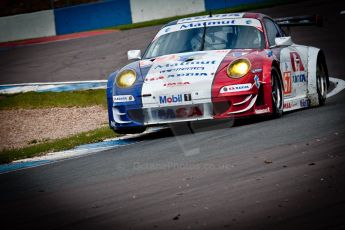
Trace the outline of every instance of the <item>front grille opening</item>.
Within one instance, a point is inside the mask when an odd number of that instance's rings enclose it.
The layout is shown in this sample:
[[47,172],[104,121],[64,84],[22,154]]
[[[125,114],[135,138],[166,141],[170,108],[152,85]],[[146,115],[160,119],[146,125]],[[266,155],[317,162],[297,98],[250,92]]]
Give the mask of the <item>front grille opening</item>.
[[214,102],[213,105],[213,114],[216,115],[222,114],[229,110],[230,106],[231,106],[231,102],[229,101],[223,101],[221,102]]
[[141,109],[135,109],[131,110],[128,110],[127,113],[130,119],[136,122],[143,123],[144,121],[144,117],[143,110]]
[[260,87],[259,89],[258,96],[256,101],[256,105],[258,106],[260,105],[264,105],[264,87]]

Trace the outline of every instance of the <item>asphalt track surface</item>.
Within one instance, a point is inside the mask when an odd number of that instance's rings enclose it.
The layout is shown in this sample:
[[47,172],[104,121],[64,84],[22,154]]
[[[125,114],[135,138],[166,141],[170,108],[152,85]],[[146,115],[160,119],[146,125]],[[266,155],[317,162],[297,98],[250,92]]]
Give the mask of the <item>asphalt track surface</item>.
[[[143,141],[135,144],[74,159],[43,166],[0,175],[0,207],[1,229],[290,229],[345,229],[345,91],[327,100],[326,106],[285,113],[282,118],[273,120],[237,120],[234,125],[212,124],[194,127],[195,134],[182,127],[143,136]],[[293,31],[294,40],[299,43],[318,46],[324,49],[331,76],[344,79],[344,34],[345,16],[339,13],[345,9],[343,1],[314,1],[259,10],[274,17],[315,13],[323,15],[326,19],[323,28],[300,28]],[[35,49],[44,49],[46,54],[50,49],[60,50],[59,55],[68,59],[68,52],[61,52],[67,47],[82,48],[82,59],[91,61],[97,53],[90,51],[89,47],[99,50],[99,55],[109,57],[115,66],[125,62],[105,48],[107,40],[114,47],[122,47],[120,57],[123,49],[131,48],[125,41],[136,41],[133,47],[141,47],[158,27],[152,27],[84,39],[14,49],[1,52],[2,61],[5,53],[20,57],[19,52],[29,53]],[[51,75],[47,73],[48,80],[79,80],[73,76]],[[28,81],[41,80],[30,69],[26,75]],[[19,73],[23,63],[18,61],[16,65]],[[8,71],[12,76],[18,80],[20,76]],[[125,39],[130,33],[136,37]],[[43,60],[36,65],[45,65]],[[101,48],[106,52],[101,55]]]

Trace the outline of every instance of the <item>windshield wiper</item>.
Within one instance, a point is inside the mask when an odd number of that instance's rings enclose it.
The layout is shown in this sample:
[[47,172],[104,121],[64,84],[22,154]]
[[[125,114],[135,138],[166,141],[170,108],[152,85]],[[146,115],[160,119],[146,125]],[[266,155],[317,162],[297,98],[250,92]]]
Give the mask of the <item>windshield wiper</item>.
[[201,51],[205,50],[204,49],[205,40],[206,30],[206,22],[204,22],[204,28],[202,38],[200,50]]

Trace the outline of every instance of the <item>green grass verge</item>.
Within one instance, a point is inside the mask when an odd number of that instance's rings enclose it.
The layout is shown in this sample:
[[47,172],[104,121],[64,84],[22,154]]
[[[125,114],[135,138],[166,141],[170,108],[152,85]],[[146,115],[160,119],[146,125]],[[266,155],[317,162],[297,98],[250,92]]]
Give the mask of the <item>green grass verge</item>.
[[[216,10],[212,10],[213,15],[214,14],[229,13],[236,12],[243,12],[248,11],[265,8],[286,4],[294,2],[297,2],[297,0],[270,0],[265,2],[253,4],[244,4],[240,6],[236,7]],[[174,20],[176,20],[187,17],[199,16],[202,15],[209,14],[209,11],[205,11],[203,12],[178,16],[160,19],[143,22],[123,25],[116,26],[104,28],[105,29],[111,29],[126,30],[131,29],[151,26],[162,25]]]
[[71,92],[43,92],[45,93],[31,92],[23,93],[11,95],[6,95],[4,94],[0,95],[0,110],[9,109],[20,109],[18,108],[31,109],[47,108],[56,107],[84,107],[96,105],[101,105],[106,107],[106,89],[98,89],[96,90],[75,91]]
[[7,163],[11,162],[15,160],[37,156],[42,155],[49,152],[53,152],[67,150],[83,144],[94,143],[99,142],[105,139],[115,137],[116,135],[108,126],[87,132],[84,132],[73,136],[49,141],[42,143],[37,144],[27,147],[19,149],[12,149],[4,150],[0,152],[0,164]]

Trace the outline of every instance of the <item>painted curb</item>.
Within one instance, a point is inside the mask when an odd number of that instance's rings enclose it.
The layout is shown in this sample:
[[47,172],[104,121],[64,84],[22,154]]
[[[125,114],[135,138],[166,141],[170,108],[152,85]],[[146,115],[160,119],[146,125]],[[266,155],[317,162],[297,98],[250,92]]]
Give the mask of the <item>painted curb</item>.
[[90,81],[82,81],[60,82],[38,83],[9,84],[0,85],[0,94],[13,94],[29,92],[64,92],[68,91],[87,90],[102,89],[106,89],[107,85],[107,80],[94,80]]

